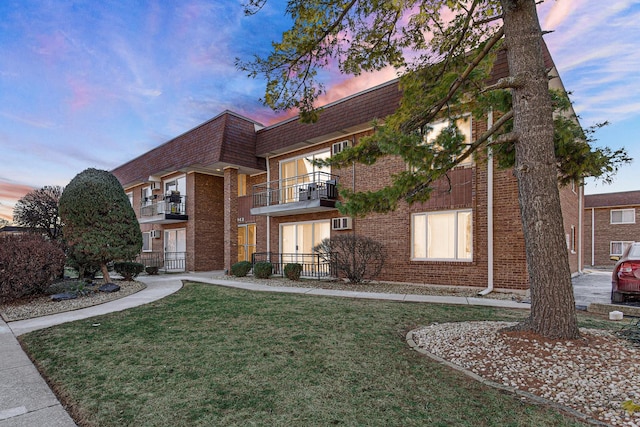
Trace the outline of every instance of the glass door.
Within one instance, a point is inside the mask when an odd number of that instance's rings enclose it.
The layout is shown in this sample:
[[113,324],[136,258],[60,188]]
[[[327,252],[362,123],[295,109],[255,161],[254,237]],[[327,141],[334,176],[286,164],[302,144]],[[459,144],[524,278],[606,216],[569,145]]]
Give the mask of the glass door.
[[313,247],[317,245],[324,239],[330,237],[330,221],[317,221],[315,222],[310,222],[286,224],[281,225],[281,246],[282,260],[283,264],[295,262],[305,264],[305,258],[312,259]]
[[173,229],[165,231],[165,251],[164,255],[165,263],[165,271],[184,271],[186,268],[186,229]]

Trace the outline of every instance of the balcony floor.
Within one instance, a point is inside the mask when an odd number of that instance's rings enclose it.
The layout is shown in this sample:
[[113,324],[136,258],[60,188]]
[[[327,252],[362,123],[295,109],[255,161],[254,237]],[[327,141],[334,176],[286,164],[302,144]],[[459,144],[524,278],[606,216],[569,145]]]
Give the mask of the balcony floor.
[[336,200],[316,199],[288,203],[276,204],[268,206],[257,207],[251,208],[251,215],[257,216],[261,215],[278,216],[297,215],[335,210]]

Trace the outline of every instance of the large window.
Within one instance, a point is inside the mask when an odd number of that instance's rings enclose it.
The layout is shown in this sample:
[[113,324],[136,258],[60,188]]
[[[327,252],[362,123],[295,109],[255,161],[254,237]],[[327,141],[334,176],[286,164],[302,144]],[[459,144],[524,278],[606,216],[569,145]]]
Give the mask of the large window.
[[611,219],[610,224],[635,224],[635,208],[629,209],[611,209]]
[[252,261],[252,256],[256,249],[256,224],[238,225],[238,261]]
[[412,260],[437,260],[472,261],[472,210],[457,210],[455,211],[447,211],[412,214]]
[[634,242],[630,241],[611,241],[610,244],[610,256],[619,256],[623,255],[624,251]]

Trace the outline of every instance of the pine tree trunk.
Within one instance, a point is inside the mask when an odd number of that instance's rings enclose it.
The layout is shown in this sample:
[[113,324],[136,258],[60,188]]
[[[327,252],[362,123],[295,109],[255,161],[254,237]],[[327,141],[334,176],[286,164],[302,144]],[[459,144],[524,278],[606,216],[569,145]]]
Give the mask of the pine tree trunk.
[[525,242],[531,297],[531,315],[517,328],[531,331],[549,338],[574,339],[579,337],[574,299],[564,233],[557,178],[557,167],[555,162],[552,105],[548,90],[548,81],[543,59],[542,36],[534,0],[501,0],[504,16],[505,37],[510,75],[515,78],[516,86],[512,89],[514,117],[514,131],[517,135],[515,173],[518,181],[519,199]]
[[107,267],[106,263],[101,263],[101,270],[103,275],[103,279],[104,283],[109,283],[111,282],[110,275],[108,269],[108,265]]

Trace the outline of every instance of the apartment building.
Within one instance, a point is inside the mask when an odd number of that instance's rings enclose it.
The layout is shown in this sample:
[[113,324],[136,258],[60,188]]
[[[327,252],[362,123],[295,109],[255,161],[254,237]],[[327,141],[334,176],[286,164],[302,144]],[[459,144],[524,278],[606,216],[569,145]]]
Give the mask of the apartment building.
[[[299,262],[305,266],[304,276],[322,276],[331,273],[311,249],[323,239],[343,233],[356,233],[382,242],[389,256],[379,280],[389,281],[504,289],[528,289],[528,281],[524,243],[517,196],[517,184],[511,170],[499,170],[491,158],[470,160],[450,172],[447,178],[438,182],[429,201],[410,206],[403,202],[394,213],[371,214],[363,218],[346,218],[336,208],[340,185],[356,191],[375,190],[390,182],[391,175],[405,169],[407,165],[400,158],[388,157],[371,166],[357,164],[338,170],[317,168],[310,161],[316,158],[325,158],[359,142],[361,138],[373,132],[372,121],[382,120],[396,109],[401,97],[397,81],[392,81],[325,106],[318,121],[313,124],[301,124],[297,117],[267,127],[229,110],[115,169],[113,173],[120,180],[136,211],[144,237],[143,260],[170,270],[200,271],[229,269],[238,260],[269,260],[280,268],[288,262]],[[581,269],[582,203],[581,187],[561,187],[561,198],[571,271],[575,273]],[[474,138],[488,128],[491,119],[475,120],[467,114],[455,122],[469,138]],[[502,58],[495,64],[493,81],[507,74],[506,60]],[[437,122],[432,125],[435,133],[447,123]]]
[[616,263],[611,258],[620,257],[629,244],[635,241],[640,241],[640,191],[620,192],[589,195],[584,196],[584,232],[585,264],[596,267],[611,267]]

